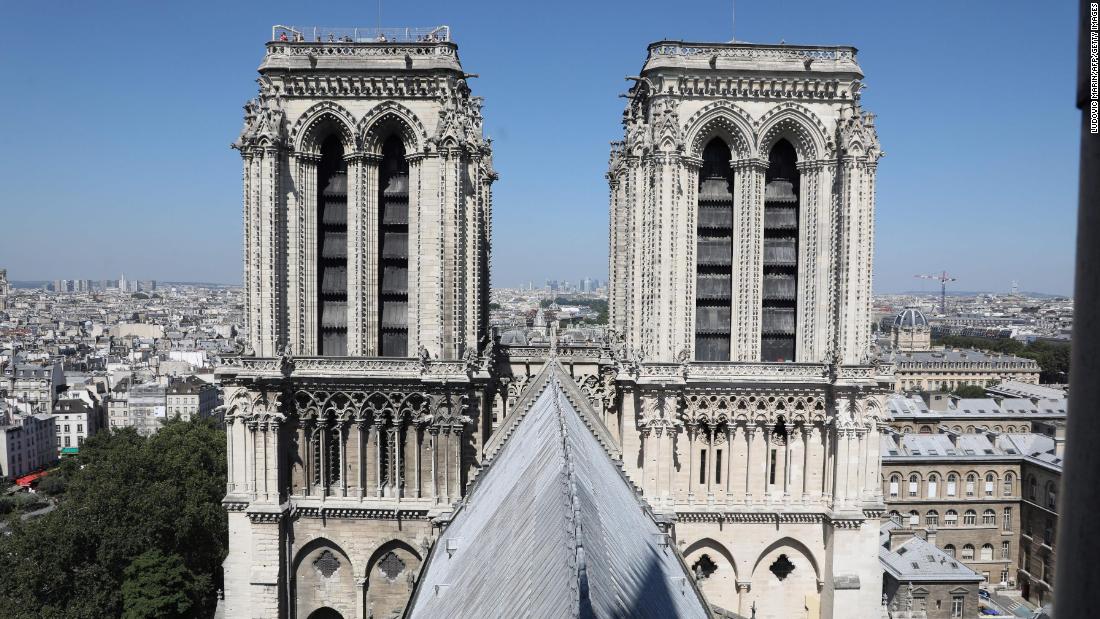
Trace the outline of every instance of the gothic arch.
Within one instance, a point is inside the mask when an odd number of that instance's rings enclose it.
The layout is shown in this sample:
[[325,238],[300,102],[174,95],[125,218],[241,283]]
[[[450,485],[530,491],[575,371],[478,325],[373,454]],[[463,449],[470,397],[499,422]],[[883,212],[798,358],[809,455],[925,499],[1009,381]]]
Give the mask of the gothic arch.
[[355,152],[357,142],[353,128],[356,124],[353,115],[340,105],[330,101],[323,101],[312,106],[299,117],[290,133],[290,140],[296,152],[320,155],[323,139],[334,132],[340,136],[345,154]]
[[824,124],[808,107],[792,102],[786,102],[776,106],[762,116],[758,125],[759,138],[757,150],[765,158],[779,140],[785,138],[795,147],[799,162],[814,160],[826,157],[831,142]]
[[377,106],[357,124],[356,133],[360,137],[365,151],[380,154],[385,139],[395,134],[400,136],[406,153],[412,154],[420,151],[427,140],[427,133],[419,118],[407,108],[393,101],[386,101]]
[[341,547],[328,538],[318,537],[304,544],[296,553],[292,563],[293,591],[293,603],[296,607],[298,617],[308,617],[319,609],[327,607],[345,617],[354,616],[356,593],[356,571],[352,562]]
[[[293,564],[293,570],[296,572],[299,566],[304,559],[315,551],[324,548],[335,552],[345,561],[349,567],[354,565],[347,554],[340,545],[325,537],[317,537],[305,543],[297,550]],[[356,572],[353,568],[352,573]]]
[[[726,608],[737,608],[739,593],[736,585],[738,572],[736,563],[726,547],[712,538],[703,538],[690,545],[683,553],[685,563],[692,571],[698,566],[708,565],[711,571],[703,571],[695,573],[698,585],[710,603]],[[703,557],[708,558],[705,563]]]
[[400,549],[413,555],[418,562],[423,560],[419,551],[403,539],[391,539],[378,547],[372,554],[367,562],[365,571],[363,575],[369,581],[371,577],[371,568],[381,559],[391,551]]
[[404,601],[411,593],[423,561],[421,554],[406,542],[400,539],[391,539],[377,548],[368,561],[364,574],[366,593],[366,601],[376,617],[395,616],[404,609]]
[[[761,563],[768,555],[774,551],[784,547],[790,548],[792,551],[800,553],[810,564],[813,568],[814,572],[814,576],[817,580],[821,580],[819,564],[813,554],[805,544],[789,536],[778,539],[763,550],[758,556],[753,566],[752,573],[754,575],[758,572]],[[764,566],[765,570],[769,566]]]
[[701,159],[704,146],[714,137],[720,137],[730,149],[736,159],[746,159],[754,156],[752,145],[756,140],[752,118],[737,105],[727,101],[718,101],[705,106],[690,117],[686,124],[687,128],[685,134],[688,138],[687,142],[690,146],[689,155]]

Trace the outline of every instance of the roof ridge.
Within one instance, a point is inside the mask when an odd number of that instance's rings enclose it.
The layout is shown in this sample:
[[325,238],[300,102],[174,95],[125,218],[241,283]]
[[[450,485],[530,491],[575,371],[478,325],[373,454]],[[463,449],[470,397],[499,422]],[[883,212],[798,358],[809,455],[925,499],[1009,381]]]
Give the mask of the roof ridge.
[[564,461],[562,476],[568,502],[566,516],[569,525],[568,536],[573,545],[571,557],[574,579],[570,584],[570,588],[575,597],[573,604],[573,617],[581,617],[581,608],[591,606],[587,601],[587,569],[583,539],[583,532],[579,523],[580,499],[577,492],[575,473],[571,451],[569,445],[569,438],[560,398],[565,389],[559,378],[555,377],[553,383],[560,388],[554,393],[554,408],[559,428],[561,453]]

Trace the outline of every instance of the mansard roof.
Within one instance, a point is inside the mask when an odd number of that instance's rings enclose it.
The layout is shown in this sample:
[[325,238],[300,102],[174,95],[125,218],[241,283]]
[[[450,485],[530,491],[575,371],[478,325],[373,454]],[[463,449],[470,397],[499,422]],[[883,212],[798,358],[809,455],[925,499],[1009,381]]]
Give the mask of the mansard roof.
[[486,447],[490,459],[431,552],[409,606],[408,617],[708,617],[707,608],[676,548],[659,529],[644,501],[640,499],[599,439],[602,426],[584,398],[570,397],[577,387],[556,361],[549,362],[498,431],[504,437]]

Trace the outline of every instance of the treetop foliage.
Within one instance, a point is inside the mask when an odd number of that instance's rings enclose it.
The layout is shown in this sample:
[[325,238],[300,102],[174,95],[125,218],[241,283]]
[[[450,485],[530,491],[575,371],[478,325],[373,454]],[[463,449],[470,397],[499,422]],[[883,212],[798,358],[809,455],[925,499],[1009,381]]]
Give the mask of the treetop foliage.
[[[56,510],[36,520],[13,523],[10,536],[0,539],[0,615],[11,619],[63,617],[81,618],[140,617],[212,616],[216,591],[221,586],[219,571],[227,546],[227,517],[220,503],[225,491],[226,463],[224,434],[211,420],[172,421],[151,437],[143,437],[132,429],[96,434],[85,442],[77,456],[64,462],[58,475],[64,476],[65,493]],[[168,592],[158,584],[170,584],[174,591]]]

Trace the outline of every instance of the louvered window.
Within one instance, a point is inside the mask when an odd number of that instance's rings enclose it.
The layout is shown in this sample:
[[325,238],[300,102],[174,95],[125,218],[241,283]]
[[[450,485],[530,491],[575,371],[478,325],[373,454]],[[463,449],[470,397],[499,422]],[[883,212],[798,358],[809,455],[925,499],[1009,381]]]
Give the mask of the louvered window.
[[703,165],[700,171],[697,221],[695,357],[699,360],[714,361],[730,359],[731,341],[732,263],[733,241],[733,178],[730,166],[731,154],[726,144],[718,138],[709,141],[703,152]]
[[795,165],[796,153],[789,142],[781,139],[771,150],[766,178],[764,205],[764,219],[761,360],[773,362],[791,361],[795,360],[795,347],[797,304],[799,211],[799,174]]
[[318,287],[318,308],[319,354],[329,356],[342,356],[347,354],[347,179],[342,142],[335,136],[330,136],[322,143],[322,156],[318,168],[318,194],[317,201],[319,213],[317,242],[318,260],[317,274],[320,280]]
[[409,170],[404,147],[399,137],[395,135],[386,140],[383,147],[379,179],[379,229],[380,251],[378,289],[380,323],[378,351],[381,356],[408,356],[408,265]]

